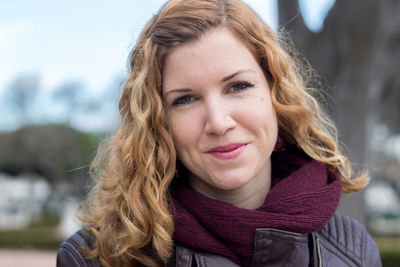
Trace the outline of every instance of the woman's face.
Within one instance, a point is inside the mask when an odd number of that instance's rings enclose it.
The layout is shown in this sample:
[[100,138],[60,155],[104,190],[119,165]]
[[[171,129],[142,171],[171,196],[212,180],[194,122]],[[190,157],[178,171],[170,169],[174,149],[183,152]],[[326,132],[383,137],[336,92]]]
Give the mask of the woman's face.
[[275,112],[271,103],[270,90],[265,75],[253,55],[242,41],[226,28],[218,28],[204,34],[198,41],[180,46],[172,50],[167,56],[164,68],[163,79],[163,97],[167,105],[170,127],[177,152],[179,158],[190,172],[190,181],[195,190],[208,196],[217,190],[233,190],[251,184],[255,185],[270,177],[270,156],[273,150],[277,137],[277,121]]

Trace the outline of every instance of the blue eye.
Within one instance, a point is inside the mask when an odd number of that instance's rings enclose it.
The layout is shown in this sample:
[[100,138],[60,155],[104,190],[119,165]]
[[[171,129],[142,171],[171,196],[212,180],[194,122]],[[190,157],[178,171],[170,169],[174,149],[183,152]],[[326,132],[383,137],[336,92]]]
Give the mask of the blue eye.
[[190,103],[197,100],[196,99],[196,98],[192,96],[188,95],[186,95],[184,96],[178,97],[178,98],[174,100],[172,104],[173,106],[182,105]]
[[232,92],[236,92],[241,91],[245,89],[253,86],[253,84],[248,83],[250,82],[241,81],[239,82],[237,82],[233,84],[229,87],[228,91]]

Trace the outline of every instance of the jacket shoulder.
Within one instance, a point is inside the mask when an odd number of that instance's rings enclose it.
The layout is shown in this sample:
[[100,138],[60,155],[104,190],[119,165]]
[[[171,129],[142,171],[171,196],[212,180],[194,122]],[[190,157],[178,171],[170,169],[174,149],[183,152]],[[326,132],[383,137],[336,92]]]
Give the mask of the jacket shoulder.
[[375,242],[368,233],[364,226],[355,220],[343,215],[335,214],[328,224],[318,232],[319,236],[326,241],[326,249],[330,250],[338,257],[347,257],[356,266],[382,266],[378,248]]
[[61,244],[57,254],[57,267],[84,266],[96,266],[94,267],[100,266],[96,260],[97,259],[91,259],[86,257],[81,251],[89,251],[93,249],[95,240],[90,234],[81,229],[80,229]]

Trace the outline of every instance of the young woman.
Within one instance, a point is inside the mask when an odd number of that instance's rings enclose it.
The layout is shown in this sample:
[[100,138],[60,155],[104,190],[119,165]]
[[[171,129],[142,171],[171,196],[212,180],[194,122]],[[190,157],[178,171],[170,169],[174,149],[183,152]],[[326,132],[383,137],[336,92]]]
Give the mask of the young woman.
[[355,178],[347,159],[338,149],[334,127],[321,110],[312,94],[314,90],[306,87],[300,70],[288,53],[283,50],[277,37],[253,11],[239,0],[171,0],[148,22],[131,54],[129,75],[120,101],[121,124],[116,134],[103,145],[94,162],[94,176],[97,182],[90,194],[84,209],[86,226],[62,244],[58,254],[58,266],[274,266],[381,266],[380,259],[376,245],[363,227],[349,218],[335,214],[341,194],[359,190],[368,184],[367,174]]

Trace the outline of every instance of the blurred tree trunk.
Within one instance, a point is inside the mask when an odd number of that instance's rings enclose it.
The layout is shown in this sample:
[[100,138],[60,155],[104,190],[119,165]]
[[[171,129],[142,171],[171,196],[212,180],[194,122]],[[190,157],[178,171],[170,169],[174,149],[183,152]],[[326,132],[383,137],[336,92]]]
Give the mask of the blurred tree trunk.
[[[278,1],[279,13],[279,24],[288,31],[297,48],[309,61],[318,74],[325,78],[330,87],[328,93],[333,99],[328,99],[329,103],[328,111],[338,127],[339,137],[346,147],[345,152],[358,170],[359,165],[367,162],[369,155],[368,146],[374,125],[382,119],[385,114],[395,118],[399,111],[398,106],[393,98],[399,92],[400,78],[400,15],[400,0],[354,0],[350,1],[342,0],[337,0],[325,19],[322,31],[317,33],[311,32],[306,26],[299,10],[298,0]],[[365,213],[362,192],[343,196],[340,206],[339,212],[350,216],[365,224]],[[390,107],[391,111],[387,112]]]

